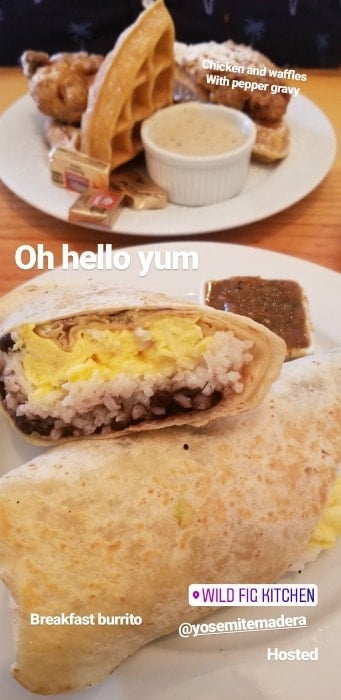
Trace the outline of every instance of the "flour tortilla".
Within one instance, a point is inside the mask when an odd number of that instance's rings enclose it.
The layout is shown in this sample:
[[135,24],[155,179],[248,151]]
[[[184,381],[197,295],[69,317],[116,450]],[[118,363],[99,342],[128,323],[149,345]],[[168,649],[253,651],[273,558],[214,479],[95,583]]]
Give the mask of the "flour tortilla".
[[[323,511],[334,480],[340,453],[340,384],[341,355],[302,358],[287,365],[260,407],[242,415],[218,420],[203,428],[170,428],[116,440],[78,442],[55,448],[0,479],[0,573],[11,594],[15,650],[14,677],[32,692],[50,694],[79,689],[101,682],[120,662],[152,640],[176,630],[181,622],[197,620],[209,613],[208,609],[188,606],[188,585],[195,582],[256,583],[277,581],[303,553]],[[30,612],[54,616],[64,614],[124,616],[129,613],[143,617],[142,625],[90,626],[30,625]]]
[[[140,292],[133,289],[123,289],[86,282],[76,285],[31,286],[15,291],[13,300],[9,294],[0,305],[0,337],[26,324],[38,324],[55,321],[62,318],[95,314],[114,314],[132,309],[145,310],[165,310],[171,314],[187,317],[200,315],[201,319],[209,324],[216,330],[232,330],[235,336],[242,340],[253,340],[253,345],[250,351],[254,359],[243,368],[243,393],[224,396],[218,404],[204,411],[193,411],[133,424],[123,430],[117,430],[111,434],[116,437],[122,435],[174,425],[190,424],[202,425],[215,418],[225,415],[233,415],[257,405],[262,401],[272,383],[278,376],[284,360],[286,349],[284,341],[265,327],[248,318],[234,314],[222,312],[206,306],[200,306],[152,292]],[[57,441],[47,438],[41,438],[36,432],[30,435],[22,434],[26,439],[36,444],[52,444]],[[10,415],[5,409],[6,415],[17,429]],[[102,438],[106,436],[97,433],[94,437]],[[66,440],[73,440],[74,436],[68,436]],[[6,305],[11,311],[6,315]],[[61,438],[58,442],[66,441]]]

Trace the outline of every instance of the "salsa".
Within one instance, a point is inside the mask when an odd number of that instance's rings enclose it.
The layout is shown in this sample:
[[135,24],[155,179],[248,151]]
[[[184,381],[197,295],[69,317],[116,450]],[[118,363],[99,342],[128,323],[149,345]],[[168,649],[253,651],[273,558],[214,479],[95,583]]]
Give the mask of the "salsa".
[[205,293],[205,303],[214,308],[247,316],[264,325],[284,339],[288,349],[287,357],[295,357],[306,353],[311,345],[310,321],[307,304],[303,290],[297,282],[290,280],[273,280],[250,276],[237,276],[226,279],[207,282]]

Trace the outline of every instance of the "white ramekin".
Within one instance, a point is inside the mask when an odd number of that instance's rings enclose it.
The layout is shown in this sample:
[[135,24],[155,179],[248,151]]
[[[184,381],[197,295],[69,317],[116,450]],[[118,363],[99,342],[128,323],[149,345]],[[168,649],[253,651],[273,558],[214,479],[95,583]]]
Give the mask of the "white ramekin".
[[202,110],[212,116],[215,112],[226,115],[226,119],[235,125],[245,136],[245,141],[236,149],[214,155],[202,156],[185,155],[167,150],[155,144],[151,137],[151,128],[156,120],[163,120],[165,113],[174,112],[174,118],[178,122],[181,118],[181,112],[188,103],[183,103],[160,109],[142,123],[141,136],[145,152],[147,170],[152,180],[167,191],[169,201],[178,204],[188,206],[200,206],[212,204],[227,200],[239,194],[245,182],[248,172],[252,148],[256,138],[256,127],[248,116],[237,110],[223,106],[204,103],[194,103]]

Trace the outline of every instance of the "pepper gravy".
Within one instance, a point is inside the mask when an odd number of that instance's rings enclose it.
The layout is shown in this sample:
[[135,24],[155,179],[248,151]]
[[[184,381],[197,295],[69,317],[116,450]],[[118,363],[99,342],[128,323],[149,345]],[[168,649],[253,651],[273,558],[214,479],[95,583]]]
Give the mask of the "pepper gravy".
[[226,114],[216,112],[209,114],[206,110],[202,110],[200,104],[187,103],[177,107],[176,115],[172,110],[161,111],[158,120],[150,127],[150,136],[155,145],[172,152],[192,156],[210,156],[228,152],[239,148],[246,140],[246,136],[237,125],[232,122]]

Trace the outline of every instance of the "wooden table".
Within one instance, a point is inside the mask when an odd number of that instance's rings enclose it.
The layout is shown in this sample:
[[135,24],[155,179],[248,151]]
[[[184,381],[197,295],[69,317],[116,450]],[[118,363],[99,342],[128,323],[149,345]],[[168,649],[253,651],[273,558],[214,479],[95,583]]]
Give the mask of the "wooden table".
[[[341,271],[341,156],[339,150],[332,168],[322,183],[306,198],[282,212],[259,222],[230,230],[182,238],[201,240],[238,243],[290,254]],[[111,243],[114,249],[147,243],[157,243],[157,238],[102,233],[59,221],[25,204],[0,183],[0,295],[37,274],[36,270],[24,271],[17,268],[14,257],[18,245],[44,243],[48,249],[53,251],[55,262],[59,264],[62,243],[70,243],[75,251],[97,250],[97,243]],[[341,142],[341,123],[339,103],[337,96],[340,85],[341,72],[337,70],[310,70],[308,74],[308,80],[302,92],[320,106],[332,123]],[[18,68],[0,68],[0,112],[28,90],[26,81]],[[162,237],[162,242],[172,239]]]

